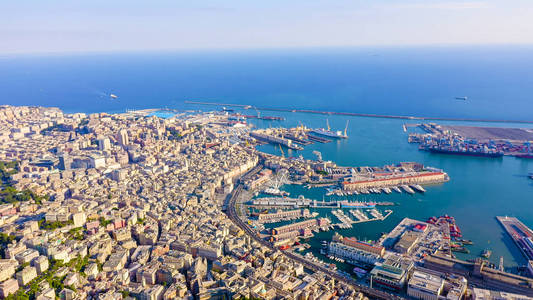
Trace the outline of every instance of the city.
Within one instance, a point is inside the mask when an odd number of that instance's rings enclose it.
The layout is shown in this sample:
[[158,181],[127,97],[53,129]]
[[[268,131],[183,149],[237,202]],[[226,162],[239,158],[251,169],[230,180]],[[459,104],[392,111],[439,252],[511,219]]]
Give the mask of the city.
[[[469,262],[455,257],[456,247],[468,245],[452,217],[446,216],[424,220],[404,219],[377,241],[369,242],[335,233],[331,240],[323,241],[320,255],[298,252],[315,233],[371,221],[381,222],[394,211],[394,203],[335,201],[289,197],[278,188],[285,184],[305,185],[309,189],[328,186],[330,194],[345,195],[376,193],[423,193],[425,184],[443,184],[450,179],[447,172],[414,162],[378,167],[341,167],[330,161],[323,161],[318,152],[316,160],[273,155],[257,150],[255,146],[267,142],[290,149],[292,142],[303,147],[312,135],[305,132],[292,135],[255,130],[226,111],[172,113],[172,117],[158,117],[158,110],[130,111],[123,113],[67,114],[56,108],[3,105],[0,109],[0,156],[3,187],[0,208],[1,259],[0,264],[0,297],[8,299],[157,299],[397,299],[407,297],[428,299],[533,299],[532,231],[516,219],[497,218],[530,262],[522,275],[513,274],[481,258]],[[331,211],[340,223],[317,214],[316,209]],[[338,263],[351,266],[352,273],[337,268]],[[391,206],[390,210],[379,212],[376,207]],[[267,197],[255,197],[263,192]]]

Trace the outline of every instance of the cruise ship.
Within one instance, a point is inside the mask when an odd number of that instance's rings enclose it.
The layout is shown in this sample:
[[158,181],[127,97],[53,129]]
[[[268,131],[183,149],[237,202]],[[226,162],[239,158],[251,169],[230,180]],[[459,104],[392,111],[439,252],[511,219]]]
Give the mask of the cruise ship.
[[344,132],[340,131],[332,131],[329,125],[329,121],[327,121],[327,129],[323,128],[312,129],[311,132],[315,134],[327,137],[340,139],[344,139],[348,138],[347,133],[347,129],[348,123],[347,121],[346,126]]

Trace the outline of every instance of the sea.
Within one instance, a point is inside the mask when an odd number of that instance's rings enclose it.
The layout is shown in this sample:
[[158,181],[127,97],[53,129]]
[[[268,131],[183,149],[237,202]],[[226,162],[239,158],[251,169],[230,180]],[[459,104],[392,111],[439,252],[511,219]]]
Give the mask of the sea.
[[[323,110],[345,112],[452,118],[501,119],[513,121],[533,121],[533,46],[443,46],[439,47],[383,47],[202,51],[191,52],[109,53],[37,55],[0,55],[0,104],[55,106],[67,112],[99,112],[120,113],[129,109],[168,108],[179,110],[220,110],[221,107],[185,104],[186,100],[250,105],[256,107]],[[380,166],[408,161],[414,161],[445,170],[451,178],[450,182],[427,187],[424,194],[403,194],[349,196],[349,200],[397,202],[387,220],[354,225],[351,229],[337,230],[340,234],[374,241],[406,217],[424,221],[429,217],[447,214],[454,217],[465,238],[473,240],[470,254],[458,254],[462,259],[475,258],[487,247],[493,250],[491,260],[497,264],[502,256],[507,269],[526,263],[519,251],[497,222],[495,216],[514,216],[533,228],[533,181],[526,177],[533,169],[533,160],[506,157],[497,159],[436,154],[419,151],[416,145],[407,143],[407,134],[402,127],[404,123],[433,122],[425,121],[267,111],[261,111],[262,115],[283,116],[285,121],[248,121],[258,128],[290,126],[326,127],[326,118],[334,129],[343,130],[348,120],[348,139],[324,144],[316,143],[300,151],[285,151],[286,156],[314,158],[313,150],[320,151],[324,160],[331,160],[342,166]],[[318,200],[327,199],[325,189],[307,189],[301,186],[283,186],[295,197],[299,195]],[[533,124],[447,121],[434,121],[440,124],[452,124],[533,128]],[[334,232],[319,233],[309,244],[319,248],[320,240],[328,240]],[[278,147],[266,145],[258,147],[262,151],[281,154]],[[329,211],[325,210],[319,214],[334,218]],[[247,114],[255,114],[254,109],[243,111]],[[455,97],[469,97],[466,102]],[[118,95],[117,99],[109,98],[110,94]]]

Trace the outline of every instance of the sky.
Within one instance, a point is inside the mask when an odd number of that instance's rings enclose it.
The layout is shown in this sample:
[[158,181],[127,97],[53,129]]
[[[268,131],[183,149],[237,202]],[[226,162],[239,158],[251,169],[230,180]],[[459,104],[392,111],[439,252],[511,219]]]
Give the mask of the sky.
[[474,44],[533,44],[533,0],[464,0],[268,0],[107,0],[1,0],[0,5],[0,53],[23,53],[144,51],[149,50],[272,48],[435,45]]

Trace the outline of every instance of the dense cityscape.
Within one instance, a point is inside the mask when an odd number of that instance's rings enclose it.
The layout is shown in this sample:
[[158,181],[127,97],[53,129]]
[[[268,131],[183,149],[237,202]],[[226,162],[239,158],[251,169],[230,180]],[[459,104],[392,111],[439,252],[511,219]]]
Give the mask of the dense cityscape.
[[[310,247],[305,241],[318,232],[350,227],[357,223],[384,220],[392,211],[379,212],[376,208],[395,204],[383,202],[323,201],[301,197],[292,198],[279,189],[283,184],[300,184],[312,188],[329,185],[331,194],[346,195],[373,193],[423,193],[425,184],[445,183],[449,178],[445,171],[413,162],[377,167],[343,167],[322,159],[318,152],[316,160],[273,155],[256,150],[255,144],[272,143],[286,148],[294,143],[303,147],[309,140],[311,129],[300,127],[274,131],[254,130],[239,118],[225,111],[212,112],[177,113],[167,118],[158,117],[154,110],[134,111],[118,114],[67,114],[56,108],[1,106],[0,111],[0,152],[2,183],[0,214],[1,253],[0,266],[0,297],[7,299],[238,299],[390,299],[408,297],[419,299],[533,299],[533,270],[531,262],[531,230],[515,219],[498,219],[517,241],[530,263],[523,275],[509,273],[481,258],[470,261],[459,260],[454,254],[469,245],[452,217],[444,216],[421,220],[405,219],[377,241],[369,242],[336,233],[330,241],[322,241],[321,256],[298,251]],[[308,210],[318,207],[332,211],[339,223]],[[352,266],[352,273],[337,268],[339,264]],[[325,138],[316,135],[315,142]]]

